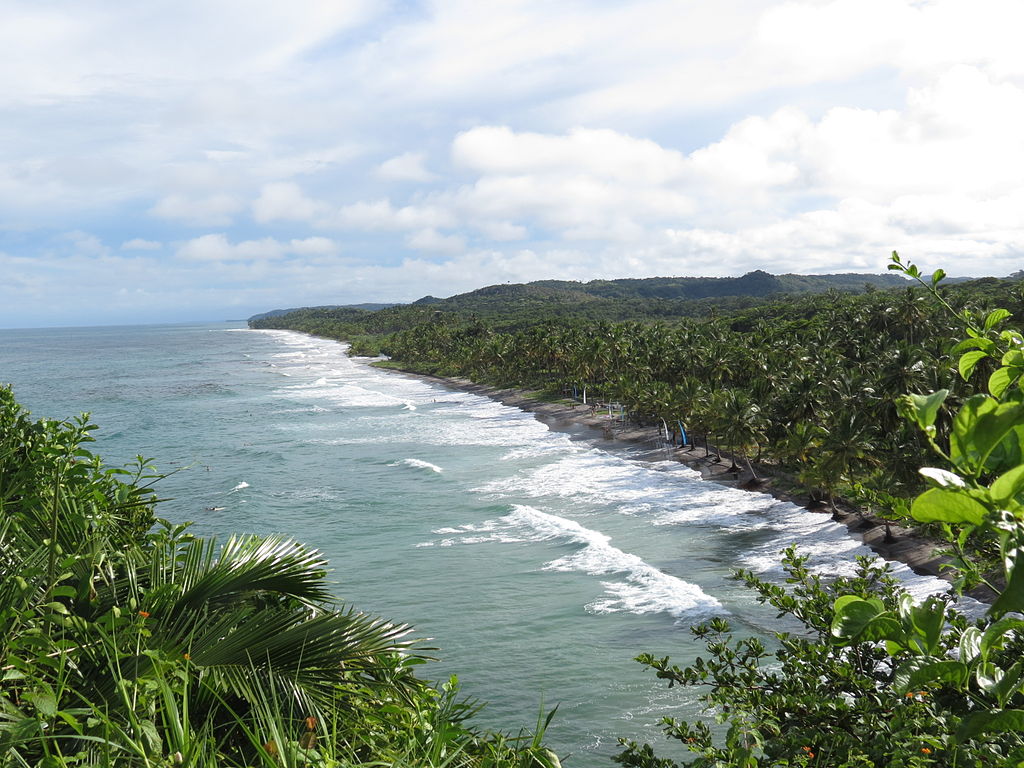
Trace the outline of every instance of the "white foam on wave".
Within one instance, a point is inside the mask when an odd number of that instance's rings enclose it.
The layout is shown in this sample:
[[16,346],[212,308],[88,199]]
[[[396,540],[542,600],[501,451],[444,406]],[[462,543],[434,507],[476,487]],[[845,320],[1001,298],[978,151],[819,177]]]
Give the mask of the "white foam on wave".
[[426,469],[436,473],[442,473],[443,469],[439,466],[429,462],[414,458],[406,458],[386,465],[392,467],[405,466],[422,469]]
[[327,413],[331,410],[319,406],[313,405],[313,406],[294,408],[288,408],[275,411],[275,413],[280,414],[305,413]]
[[231,493],[237,491],[250,487],[249,483],[243,481],[238,483],[235,487],[231,489]]
[[498,498],[512,497],[578,499],[600,504],[611,503],[625,504],[642,502],[667,505],[679,494],[679,479],[691,478],[696,475],[682,464],[671,463],[669,468],[635,461],[567,440],[562,446],[564,455],[560,460],[548,462],[528,471],[497,479],[475,488],[477,492]]
[[353,384],[345,383],[330,384],[323,377],[309,384],[301,384],[274,391],[276,395],[292,399],[325,401],[341,407],[371,407],[408,406],[407,401],[393,395]]
[[321,444],[394,443],[428,446],[476,446],[514,449],[525,448],[524,453],[516,458],[527,458],[537,443],[547,446],[542,452],[564,450],[572,445],[572,440],[565,434],[549,432],[543,424],[534,420],[504,422],[500,420],[477,422],[454,418],[437,418],[435,409],[424,419],[408,419],[402,422],[400,430],[396,429],[393,416],[387,415],[378,420],[367,420],[364,425],[366,437],[348,436],[336,439],[311,438],[308,442]]
[[552,441],[546,441],[533,443],[519,447],[513,448],[500,457],[500,461],[511,461],[536,458],[550,455],[555,452],[562,451],[565,447],[563,443]]
[[543,569],[551,571],[578,572],[596,576],[620,575],[623,581],[601,581],[607,596],[585,606],[593,613],[666,613],[678,620],[693,621],[696,617],[726,612],[720,602],[704,592],[696,585],[664,572],[649,564],[637,555],[625,552],[612,545],[609,535],[586,527],[576,521],[523,505],[514,505],[512,512],[500,518],[455,528],[439,529],[433,532],[447,536],[436,545],[475,544],[496,542],[553,541],[582,545],[574,552],[545,564]]
[[[856,570],[858,557],[878,558],[875,552],[858,541],[845,526],[832,520],[830,515],[809,511],[790,502],[780,501],[768,495],[712,484],[704,479],[685,484],[680,494],[682,503],[655,513],[650,521],[657,526],[713,525],[720,530],[748,533],[756,530],[763,540],[738,557],[738,565],[770,578],[782,577],[781,552],[794,543],[800,554],[808,556],[807,566],[811,571],[827,576],[852,576]],[[917,574],[901,562],[889,562],[889,568],[905,590],[918,599],[948,591],[949,583],[937,577]],[[977,610],[977,602],[966,598],[958,603],[961,610],[973,615]]]

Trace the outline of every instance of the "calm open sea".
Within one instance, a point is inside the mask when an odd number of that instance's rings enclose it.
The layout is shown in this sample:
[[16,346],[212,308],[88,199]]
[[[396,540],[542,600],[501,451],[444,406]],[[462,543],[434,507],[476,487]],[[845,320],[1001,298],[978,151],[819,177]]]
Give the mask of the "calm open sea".
[[[248,330],[239,324],[0,330],[0,382],[13,384],[17,398],[38,417],[64,418],[88,410],[100,428],[93,449],[114,465],[142,454],[174,474],[160,482],[163,518],[195,521],[198,533],[282,532],[324,550],[333,565],[337,596],[366,611],[413,624],[440,649],[441,661],[425,669],[433,680],[457,672],[466,694],[490,702],[480,717],[484,724],[512,731],[535,724],[540,709],[560,705],[548,739],[570,766],[609,765],[619,736],[663,742],[657,723],[663,714],[692,718],[698,713],[693,692],[660,686],[631,658],[646,650],[684,664],[701,653],[686,628],[712,615],[727,615],[740,631],[768,638],[776,625],[773,612],[758,606],[730,574],[737,566],[775,575],[780,549],[795,540],[828,572],[840,571],[865,551],[828,518],[774,499],[710,484],[682,465],[553,432],[533,415],[472,395],[371,368],[366,361],[348,358],[341,344],[289,332]],[[940,581],[897,570],[917,594],[939,589]],[[674,747],[666,742],[659,751],[669,757]]]

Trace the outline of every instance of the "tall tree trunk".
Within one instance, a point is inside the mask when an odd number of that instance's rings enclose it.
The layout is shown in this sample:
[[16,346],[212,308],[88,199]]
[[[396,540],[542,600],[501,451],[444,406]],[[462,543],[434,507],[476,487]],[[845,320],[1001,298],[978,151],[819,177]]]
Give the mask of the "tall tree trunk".
[[743,457],[746,464],[751,474],[753,481],[758,481],[760,480],[753,469],[750,459],[745,454]]

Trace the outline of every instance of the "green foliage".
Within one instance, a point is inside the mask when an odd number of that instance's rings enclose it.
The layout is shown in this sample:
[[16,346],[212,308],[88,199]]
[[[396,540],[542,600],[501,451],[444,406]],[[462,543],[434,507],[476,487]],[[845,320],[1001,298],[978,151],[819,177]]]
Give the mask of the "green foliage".
[[437,692],[414,675],[425,651],[406,638],[410,629],[335,604],[326,585],[326,562],[318,552],[283,537],[235,536],[220,544],[154,517],[155,497],[148,487],[160,477],[144,458],[130,469],[108,469],[83,447],[93,428],[85,416],[73,422],[32,421],[7,388],[0,388],[0,766],[87,766],[255,765],[316,766],[401,764],[415,766],[557,766],[558,760],[540,743],[544,722],[535,736],[480,733],[466,722],[476,707],[458,698],[456,680]]
[[[920,473],[930,487],[914,499],[909,513],[920,521],[941,523],[958,546],[960,577],[982,571],[962,547],[968,536],[980,532],[996,540],[1002,573],[989,583],[996,596],[984,616],[971,624],[950,608],[950,595],[917,602],[886,577],[884,570],[861,560],[856,578],[826,581],[806,570],[805,559],[788,550],[784,559],[790,589],[772,585],[748,574],[740,574],[763,601],[801,623],[798,634],[778,633],[779,649],[772,656],[755,640],[735,640],[721,619],[693,629],[705,642],[709,657],[684,668],[671,666],[667,657],[640,656],[639,660],[668,682],[707,689],[700,698],[726,730],[723,741],[705,724],[665,720],[665,732],[696,756],[690,766],[924,766],[1024,766],[1024,577],[1024,399],[1018,367],[1024,342],[1018,330],[998,330],[1012,314],[997,309],[981,315],[970,310],[955,311],[940,292],[942,270],[927,278],[893,254],[893,267],[916,279],[962,324],[969,342],[956,345],[959,373],[966,378],[989,364],[988,389],[960,400],[947,429],[937,430],[950,391],[903,397],[900,412],[923,433],[930,447],[949,468],[925,467]],[[663,768],[670,764],[644,745],[629,744],[617,760],[624,765]]]
[[[807,568],[807,559],[789,548],[783,557],[788,587],[768,583],[747,572],[740,575],[761,601],[803,626],[801,633],[777,633],[774,653],[753,638],[737,639],[726,621],[718,618],[690,630],[704,642],[708,654],[683,669],[647,653],[637,658],[662,680],[701,691],[701,700],[720,727],[713,728],[704,722],[663,721],[665,734],[690,753],[689,766],[867,766],[928,765],[949,740],[949,721],[968,712],[970,704],[946,695],[939,678],[956,674],[936,669],[928,684],[909,685],[895,674],[886,647],[879,641],[891,635],[940,655],[951,650],[950,641],[931,617],[912,613],[887,569],[861,559],[852,578],[826,579]],[[624,765],[651,768],[667,764],[648,747],[624,741],[625,750],[616,760]],[[967,623],[938,599],[934,607],[952,624],[963,628]],[[836,633],[855,632],[850,642],[838,642]]]

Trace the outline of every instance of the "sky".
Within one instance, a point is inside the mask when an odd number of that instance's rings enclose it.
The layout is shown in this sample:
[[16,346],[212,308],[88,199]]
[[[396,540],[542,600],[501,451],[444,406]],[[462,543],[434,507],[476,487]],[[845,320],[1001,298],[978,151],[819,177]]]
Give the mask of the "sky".
[[88,0],[0,0],[0,328],[235,319],[280,307],[413,300],[425,295],[446,296],[495,283],[653,276],[726,276],[761,269],[774,273],[882,272],[893,249],[928,270],[940,267],[955,275],[1006,275],[1024,267],[1024,7],[1020,0],[441,0],[434,2],[371,0],[149,0],[143,4]]

